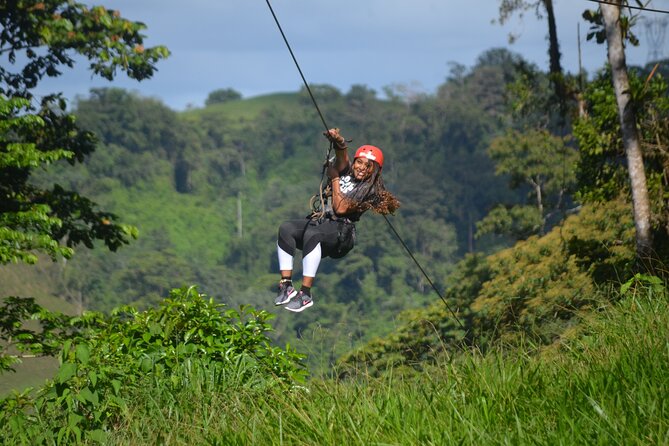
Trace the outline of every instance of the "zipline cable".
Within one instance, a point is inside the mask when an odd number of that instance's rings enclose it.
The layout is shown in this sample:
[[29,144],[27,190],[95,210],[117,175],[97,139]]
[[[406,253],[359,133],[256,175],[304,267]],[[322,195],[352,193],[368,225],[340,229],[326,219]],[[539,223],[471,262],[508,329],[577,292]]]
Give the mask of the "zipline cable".
[[443,302],[448,310],[453,316],[457,322],[460,327],[464,330],[466,330],[454,311],[450,307],[446,300],[440,292],[422,267],[411,251],[389,220],[386,215],[382,215],[394,234],[400,242],[426,279],[431,286]]
[[[269,0],[265,0],[268,7],[287,47],[290,53],[294,63],[308,92],[315,107],[325,128],[327,133],[330,127],[326,123],[325,119],[309,86],[282,28],[278,19],[271,5]],[[400,235],[396,230],[387,217],[388,216],[382,214],[385,220],[396,237],[400,242],[433,289],[441,299],[462,330],[466,330],[464,326],[430,278],[413,254]],[[325,167],[329,161],[327,159],[322,173],[325,173]],[[330,151],[328,151],[328,158],[329,160]],[[329,147],[332,149],[332,142]]]
[[[269,9],[283,39],[308,93],[325,129],[326,133],[328,132],[330,128],[326,122],[324,117],[312,92],[291,47],[269,0],[265,0]],[[331,142],[326,155],[321,174],[321,178],[319,186],[318,200],[320,203],[320,212],[323,212],[324,206],[323,192],[325,180],[325,175],[327,167],[330,161],[331,154],[334,146],[332,142]]]
[[276,15],[271,5],[269,0],[266,0],[267,5],[281,34],[286,45],[295,64],[305,86],[316,109],[325,128],[326,133],[330,128],[327,124],[321,111],[309,86],[297,60],[289,43],[280,24]]

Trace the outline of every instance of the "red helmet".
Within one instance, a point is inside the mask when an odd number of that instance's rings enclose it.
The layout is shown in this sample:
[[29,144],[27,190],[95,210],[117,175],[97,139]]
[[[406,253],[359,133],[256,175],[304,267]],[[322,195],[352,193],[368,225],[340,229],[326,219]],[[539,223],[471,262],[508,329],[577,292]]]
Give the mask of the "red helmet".
[[355,159],[360,157],[364,157],[378,163],[381,168],[383,165],[384,157],[381,149],[375,146],[369,145],[364,145],[359,147],[356,152],[354,158]]

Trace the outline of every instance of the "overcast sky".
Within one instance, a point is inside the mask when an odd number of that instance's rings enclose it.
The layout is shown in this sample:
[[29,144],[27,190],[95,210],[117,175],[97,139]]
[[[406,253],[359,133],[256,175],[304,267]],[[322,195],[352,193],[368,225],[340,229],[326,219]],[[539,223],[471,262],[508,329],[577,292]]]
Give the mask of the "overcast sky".
[[[329,84],[346,93],[353,84],[367,85],[382,95],[382,87],[397,84],[406,84],[425,93],[433,93],[449,74],[449,65],[452,61],[470,68],[484,51],[497,47],[507,47],[547,71],[548,63],[545,19],[539,21],[531,11],[522,19],[515,17],[503,26],[491,22],[498,17],[498,0],[272,0],[271,3],[305,76],[310,83]],[[265,0],[86,0],[91,4],[100,4],[120,11],[125,18],[146,23],[146,46],[166,45],[172,53],[170,58],[158,63],[159,70],[153,78],[139,83],[120,76],[112,83],[91,76],[84,68],[84,64],[41,87],[47,91],[61,91],[71,98],[78,94],[86,96],[90,88],[100,86],[119,86],[159,99],[175,110],[202,106],[209,92],[221,88],[233,88],[247,97],[276,92],[295,91],[301,89],[301,80]],[[568,72],[578,72],[578,27],[580,23],[582,64],[591,73],[604,65],[606,57],[605,46],[585,41],[588,25],[580,16],[585,9],[595,9],[597,5],[587,0],[554,0],[563,66]],[[639,27],[639,35],[645,43],[628,51],[628,64],[645,64],[650,50],[643,27]],[[669,0],[653,0],[652,7],[669,10]],[[517,42],[510,46],[507,36],[512,32],[518,35]],[[643,13],[649,17],[667,17],[666,15]],[[667,55],[666,45],[660,50]]]

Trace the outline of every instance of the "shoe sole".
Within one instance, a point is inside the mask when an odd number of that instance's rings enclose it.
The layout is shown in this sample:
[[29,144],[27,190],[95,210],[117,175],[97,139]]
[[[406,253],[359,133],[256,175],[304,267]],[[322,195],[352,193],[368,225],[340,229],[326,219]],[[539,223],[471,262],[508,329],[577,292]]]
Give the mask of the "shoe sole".
[[293,290],[293,292],[288,295],[287,295],[286,299],[280,302],[275,302],[275,306],[279,306],[287,304],[293,297],[297,295],[298,291],[297,290]]
[[300,312],[312,306],[313,304],[313,300],[308,303],[304,305],[297,309],[287,308],[289,307],[284,307],[286,310],[294,312]]

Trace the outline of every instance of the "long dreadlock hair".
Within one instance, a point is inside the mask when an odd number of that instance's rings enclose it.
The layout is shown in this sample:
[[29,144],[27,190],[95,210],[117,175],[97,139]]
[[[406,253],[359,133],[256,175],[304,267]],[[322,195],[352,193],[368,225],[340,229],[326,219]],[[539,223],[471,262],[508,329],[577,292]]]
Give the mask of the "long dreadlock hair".
[[373,171],[366,179],[361,182],[346,199],[353,201],[360,212],[363,212],[370,209],[380,214],[385,215],[394,213],[400,206],[399,200],[391,193],[386,189],[382,178],[380,165],[376,162],[372,160]]

